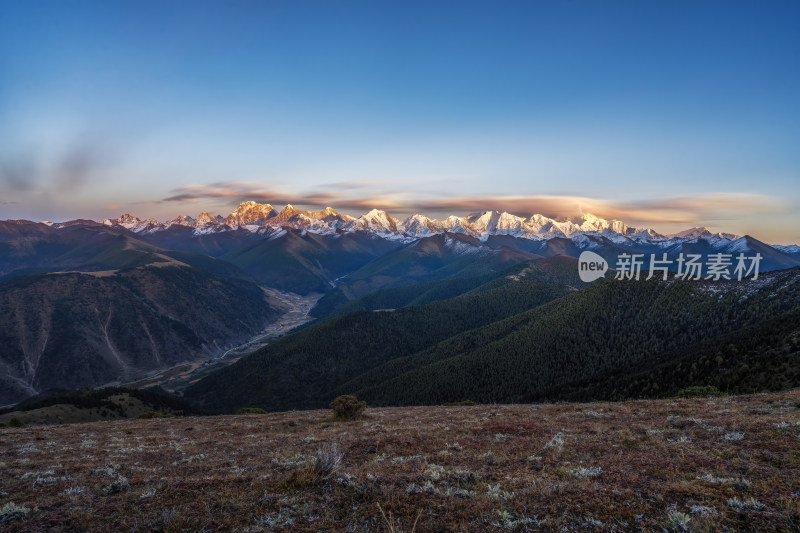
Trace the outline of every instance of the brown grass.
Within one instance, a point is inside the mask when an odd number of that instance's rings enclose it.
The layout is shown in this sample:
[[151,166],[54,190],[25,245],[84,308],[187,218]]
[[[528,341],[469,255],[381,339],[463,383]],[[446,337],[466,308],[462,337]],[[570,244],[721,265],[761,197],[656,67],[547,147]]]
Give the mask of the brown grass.
[[113,421],[0,430],[0,531],[405,531],[654,531],[799,530],[800,519],[800,390],[783,393],[723,398],[580,404],[369,409],[363,421],[331,423],[328,411],[274,413],[265,415]]

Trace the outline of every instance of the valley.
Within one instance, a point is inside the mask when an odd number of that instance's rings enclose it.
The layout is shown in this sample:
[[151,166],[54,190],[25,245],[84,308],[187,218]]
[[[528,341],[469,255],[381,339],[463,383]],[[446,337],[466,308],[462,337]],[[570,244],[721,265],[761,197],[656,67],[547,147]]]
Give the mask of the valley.
[[195,361],[180,364],[168,369],[157,371],[134,381],[126,383],[112,382],[104,386],[119,386],[137,388],[137,389],[158,386],[169,392],[180,393],[187,387],[214,371],[234,363],[252,351],[262,348],[275,339],[281,337],[314,319],[309,314],[319,298],[319,295],[302,296],[266,288],[262,288],[274,304],[285,313],[250,339],[221,353]]

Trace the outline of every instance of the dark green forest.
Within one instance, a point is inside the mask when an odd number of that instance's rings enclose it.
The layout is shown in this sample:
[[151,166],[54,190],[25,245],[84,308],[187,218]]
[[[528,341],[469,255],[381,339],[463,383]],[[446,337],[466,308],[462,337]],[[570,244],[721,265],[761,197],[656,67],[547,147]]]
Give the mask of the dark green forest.
[[[333,318],[291,335],[202,380],[187,391],[187,398],[211,410],[227,411],[246,405],[273,410],[323,407],[338,394],[355,394],[372,405],[436,404],[468,400],[482,403],[614,399],[669,396],[692,385],[712,385],[724,392],[748,392],[800,386],[798,346],[800,328],[800,269],[773,272],[755,282],[617,281],[609,278],[580,289],[540,279],[541,272],[523,270],[521,275],[501,275],[457,297],[388,311],[362,311]],[[435,285],[427,284],[368,296],[381,305],[391,305],[438,290]],[[452,290],[452,285],[442,285],[442,291]]]

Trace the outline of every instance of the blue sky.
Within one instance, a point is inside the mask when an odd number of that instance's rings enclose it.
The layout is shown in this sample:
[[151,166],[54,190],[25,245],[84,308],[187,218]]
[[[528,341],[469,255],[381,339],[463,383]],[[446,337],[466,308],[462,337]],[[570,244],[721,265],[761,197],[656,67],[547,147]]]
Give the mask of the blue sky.
[[333,206],[353,215],[378,206],[399,217],[419,210],[433,216],[492,209],[563,216],[586,211],[667,232],[694,225],[752,235],[770,242],[800,242],[800,42],[798,2],[197,2],[32,2],[0,2],[0,218],[56,219],[115,216],[123,212],[166,218],[207,210],[225,214],[242,199],[315,207]]

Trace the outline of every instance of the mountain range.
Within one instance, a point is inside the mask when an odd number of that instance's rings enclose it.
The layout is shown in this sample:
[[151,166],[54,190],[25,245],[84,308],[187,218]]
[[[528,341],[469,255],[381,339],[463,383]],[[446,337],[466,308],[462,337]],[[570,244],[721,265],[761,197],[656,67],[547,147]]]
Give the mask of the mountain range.
[[[453,276],[459,264],[474,263],[510,264],[516,261],[559,255],[576,257],[588,249],[603,256],[613,267],[621,254],[665,254],[673,262],[682,254],[698,254],[706,261],[711,254],[761,255],[760,272],[800,266],[800,246],[769,245],[750,236],[711,232],[702,226],[665,236],[649,228],[632,227],[619,220],[607,220],[588,214],[559,220],[536,214],[526,218],[504,212],[492,211],[438,220],[415,214],[401,221],[384,211],[374,209],[357,218],[342,214],[329,207],[319,212],[301,211],[290,204],[278,211],[271,205],[249,201],[241,204],[226,217],[209,215],[205,210],[196,218],[181,216],[167,222],[140,219],[128,214],[98,222],[106,226],[126,228],[144,240],[164,247],[206,254],[227,260],[241,267],[260,283],[301,294],[336,290],[340,301],[350,300],[375,289]],[[366,263],[392,251],[375,265]],[[271,268],[293,266],[287,280],[285,268]],[[475,269],[468,269],[458,275],[469,276]],[[453,263],[449,270],[444,265]]]
[[[307,331],[317,331],[321,354],[340,336],[337,327],[370,332],[368,350],[384,351],[342,374],[352,353],[331,362],[315,354],[306,364],[337,367],[337,379],[318,380],[310,370],[265,378],[296,387],[318,382],[318,394],[285,401],[254,392],[250,397],[269,408],[322,405],[332,391],[357,390],[374,401],[392,401],[370,392],[384,386],[363,376],[389,361],[388,343],[406,347],[394,355],[407,358],[473,329],[521,315],[551,300],[561,301],[575,292],[590,296],[595,289],[578,279],[576,258],[589,249],[605,258],[613,269],[621,254],[697,254],[706,259],[713,253],[761,255],[760,272],[782,271],[800,266],[800,247],[772,246],[752,238],[694,228],[670,236],[586,214],[562,221],[536,214],[527,218],[495,211],[436,220],[417,214],[401,221],[377,209],[355,219],[329,208],[316,212],[302,211],[290,205],[278,211],[270,205],[246,201],[225,217],[204,212],[196,217],[181,216],[166,222],[126,215],[101,221],[81,219],[60,223],[0,220],[0,406],[48,390],[125,383],[180,364],[206,361],[246,341],[280,321],[296,294],[314,303],[306,318],[319,324],[286,337],[290,347]],[[224,374],[214,373],[187,393],[206,405],[221,393],[208,385]],[[365,311],[371,325],[365,330],[349,324]],[[414,338],[437,324],[438,334]],[[434,396],[416,395],[413,402],[433,400]],[[237,399],[227,399],[219,405],[239,405]],[[474,398],[492,396],[486,390]],[[256,386],[243,384],[240,392]],[[634,287],[623,292],[636,295]]]
[[603,234],[615,237],[624,237],[635,240],[660,242],[675,239],[717,238],[733,241],[740,237],[729,233],[712,233],[705,228],[693,228],[671,235],[662,235],[651,229],[630,227],[620,220],[606,220],[587,213],[573,218],[555,219],[537,213],[527,218],[505,212],[489,211],[471,214],[465,217],[449,216],[443,220],[432,219],[417,213],[402,221],[379,209],[374,209],[357,218],[342,214],[329,207],[317,212],[302,211],[290,204],[278,211],[271,205],[248,201],[242,203],[226,217],[203,211],[196,217],[181,215],[167,222],[161,222],[152,218],[142,219],[126,213],[115,219],[104,219],[100,223],[120,226],[138,233],[154,233],[177,225],[194,228],[196,234],[234,230],[242,226],[253,232],[261,232],[288,227],[321,234],[331,234],[337,231],[369,231],[391,238],[409,240],[446,232],[464,234],[483,239],[491,235],[508,235],[531,239],[547,239],[555,237],[571,237],[577,234]]
[[241,204],[226,217],[203,212],[195,218],[181,215],[165,223],[151,218],[143,220],[127,213],[115,219],[103,219],[100,224],[123,227],[143,236],[152,236],[162,232],[179,232],[197,237],[210,234],[246,231],[263,238],[280,239],[290,229],[321,235],[337,235],[362,232],[407,244],[423,238],[446,233],[472,237],[491,247],[502,241],[497,238],[510,237],[537,242],[511,245],[527,251],[543,251],[546,247],[541,243],[555,239],[567,239],[570,243],[562,241],[556,245],[592,250],[608,246],[650,253],[660,252],[674,254],[685,251],[696,253],[691,245],[697,245],[705,251],[727,253],[767,251],[775,265],[767,265],[767,270],[792,266],[794,259],[800,258],[800,245],[767,245],[751,237],[721,232],[714,233],[703,227],[695,227],[673,234],[661,234],[652,229],[631,227],[619,220],[608,220],[588,214],[558,220],[537,213],[526,218],[505,212],[487,211],[461,217],[452,215],[440,221],[417,213],[401,221],[382,210],[374,209],[357,218],[342,214],[329,207],[317,212],[302,211],[289,204],[279,211],[271,205],[248,201]]

